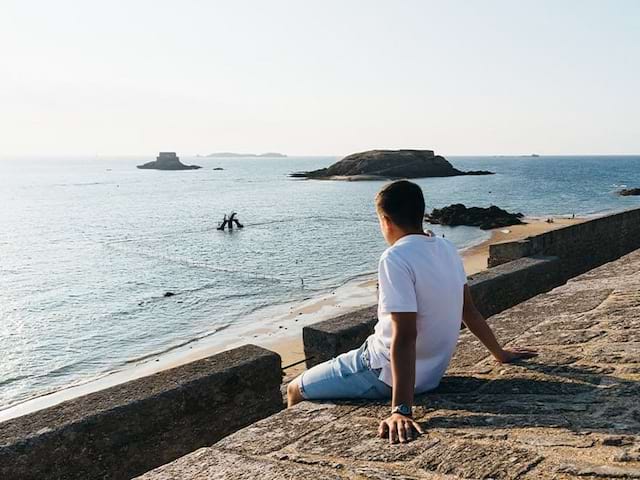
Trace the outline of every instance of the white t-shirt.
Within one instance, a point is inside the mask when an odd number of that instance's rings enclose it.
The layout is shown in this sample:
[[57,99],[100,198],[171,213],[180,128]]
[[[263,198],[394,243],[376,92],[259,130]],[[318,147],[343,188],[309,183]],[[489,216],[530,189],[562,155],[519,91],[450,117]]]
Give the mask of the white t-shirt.
[[463,293],[466,277],[462,261],[454,245],[443,238],[415,234],[402,237],[384,252],[380,258],[378,272],[379,286],[378,319],[374,332],[368,339],[368,346],[371,368],[381,369],[379,379],[392,387],[392,375],[390,361],[390,349],[392,334],[391,312],[417,312],[416,363],[415,392],[422,392],[436,388],[447,368],[456,345],[462,321]]

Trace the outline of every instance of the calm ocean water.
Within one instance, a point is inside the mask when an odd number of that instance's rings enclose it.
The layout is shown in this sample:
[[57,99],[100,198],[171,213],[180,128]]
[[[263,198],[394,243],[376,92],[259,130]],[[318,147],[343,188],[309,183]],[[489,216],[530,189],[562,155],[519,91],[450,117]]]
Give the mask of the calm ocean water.
[[[259,327],[260,309],[273,304],[298,301],[335,288],[351,278],[374,272],[383,246],[372,202],[381,182],[333,182],[288,179],[289,172],[319,168],[335,161],[333,157],[298,157],[283,159],[231,159],[181,158],[186,163],[197,163],[206,167],[196,171],[168,172],[136,170],[135,166],[151,157],[64,159],[5,159],[0,162],[0,352],[0,407],[92,377],[154,353],[165,351],[196,338],[223,335],[226,327],[247,322]],[[457,202],[479,206],[495,205],[532,216],[567,214],[590,215],[639,206],[640,198],[615,196],[614,191],[623,186],[640,186],[640,156],[618,157],[449,157],[456,168],[494,170],[498,175],[419,180],[430,208]],[[474,228],[435,228],[461,248],[485,239],[487,234]],[[229,211],[237,211],[246,228],[229,233],[215,231],[216,223]],[[165,291],[176,292],[174,297],[163,298]]]

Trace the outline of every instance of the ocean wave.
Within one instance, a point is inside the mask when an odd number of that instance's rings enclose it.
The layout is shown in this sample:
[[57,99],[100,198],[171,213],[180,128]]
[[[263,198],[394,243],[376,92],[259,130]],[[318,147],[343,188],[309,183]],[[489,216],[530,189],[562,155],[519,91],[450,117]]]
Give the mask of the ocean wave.
[[0,387],[4,388],[8,386],[13,383],[14,383],[30,378],[30,376],[28,375],[18,375],[20,376],[10,377],[4,380],[0,379]]
[[194,268],[206,270],[214,272],[222,272],[237,275],[251,280],[260,281],[267,280],[273,282],[282,282],[287,280],[282,277],[278,277],[273,275],[266,275],[261,272],[255,271],[248,271],[245,269],[236,269],[225,267],[216,266],[203,262],[157,253],[150,253],[137,250],[125,250],[120,251],[146,258],[165,261],[171,263],[182,265],[189,268]]
[[77,186],[82,187],[86,186],[107,185],[115,185],[118,183],[114,182],[80,182],[78,183],[65,183],[53,184],[50,186],[56,187],[60,187]]

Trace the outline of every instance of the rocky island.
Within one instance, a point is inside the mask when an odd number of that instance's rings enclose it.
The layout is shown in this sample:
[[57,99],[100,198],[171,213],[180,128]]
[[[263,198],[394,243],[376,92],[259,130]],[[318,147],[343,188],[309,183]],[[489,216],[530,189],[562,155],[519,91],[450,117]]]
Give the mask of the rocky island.
[[491,206],[487,208],[475,207],[471,207],[467,208],[464,204],[454,204],[440,209],[435,209],[429,214],[425,215],[426,221],[433,224],[437,224],[449,226],[457,226],[462,225],[479,227],[484,230],[503,227],[513,225],[523,224],[523,213],[511,213],[496,206]]
[[437,155],[431,150],[372,150],[349,155],[338,162],[326,168],[308,172],[299,172],[289,175],[296,178],[345,180],[373,180],[405,178],[444,177],[466,175],[488,175],[493,173],[486,171],[461,171],[453,167],[444,157]]
[[640,194],[640,188],[626,188],[616,192],[621,196],[639,196]]
[[175,152],[160,152],[156,160],[137,166],[137,168],[142,169],[171,170],[190,170],[203,168],[201,166],[195,165],[184,165],[177,156]]

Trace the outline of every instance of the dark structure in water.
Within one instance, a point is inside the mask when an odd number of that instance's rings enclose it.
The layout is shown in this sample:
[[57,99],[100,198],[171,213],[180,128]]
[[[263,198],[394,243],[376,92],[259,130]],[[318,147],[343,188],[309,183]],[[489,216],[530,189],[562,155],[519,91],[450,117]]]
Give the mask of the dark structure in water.
[[217,230],[224,231],[226,227],[230,230],[233,230],[235,224],[238,228],[242,228],[245,226],[240,223],[236,217],[237,213],[233,212],[229,217],[225,214],[222,222],[217,228]]

